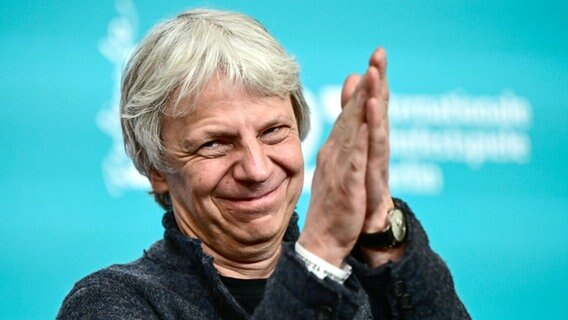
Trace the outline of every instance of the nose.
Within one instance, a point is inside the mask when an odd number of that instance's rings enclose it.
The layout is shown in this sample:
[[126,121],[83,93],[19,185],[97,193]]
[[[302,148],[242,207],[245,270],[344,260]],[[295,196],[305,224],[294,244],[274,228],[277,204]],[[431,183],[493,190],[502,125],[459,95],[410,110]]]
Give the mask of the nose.
[[261,142],[256,139],[250,139],[252,140],[243,144],[239,153],[239,158],[233,169],[233,177],[237,180],[252,183],[264,182],[270,177],[272,168],[272,163],[266,152],[265,147]]

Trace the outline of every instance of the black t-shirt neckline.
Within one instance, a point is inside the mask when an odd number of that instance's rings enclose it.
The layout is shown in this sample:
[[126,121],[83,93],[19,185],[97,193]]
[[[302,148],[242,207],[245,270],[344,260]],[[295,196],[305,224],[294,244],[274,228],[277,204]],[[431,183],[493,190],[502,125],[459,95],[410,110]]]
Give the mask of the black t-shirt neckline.
[[268,279],[242,279],[227,277],[220,275],[222,281],[235,299],[243,308],[246,311],[251,315],[262,301],[267,280]]

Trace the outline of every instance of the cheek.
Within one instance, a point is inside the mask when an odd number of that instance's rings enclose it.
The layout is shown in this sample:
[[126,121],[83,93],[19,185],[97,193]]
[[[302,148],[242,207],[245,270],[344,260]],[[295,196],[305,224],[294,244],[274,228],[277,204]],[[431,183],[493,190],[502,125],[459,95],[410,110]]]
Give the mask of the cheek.
[[276,163],[285,170],[288,175],[292,177],[299,177],[303,176],[304,162],[300,143],[294,141],[284,145],[274,148],[273,158]]
[[183,193],[179,195],[192,200],[193,201],[199,201],[210,196],[213,190],[215,189],[222,179],[224,170],[223,171],[224,166],[214,159],[188,165],[181,169],[181,173],[175,175],[176,186],[178,186],[178,193]]
[[298,173],[303,174],[304,162],[301,146],[300,142],[299,141],[292,146],[291,147],[288,155],[289,157],[289,165],[291,169]]

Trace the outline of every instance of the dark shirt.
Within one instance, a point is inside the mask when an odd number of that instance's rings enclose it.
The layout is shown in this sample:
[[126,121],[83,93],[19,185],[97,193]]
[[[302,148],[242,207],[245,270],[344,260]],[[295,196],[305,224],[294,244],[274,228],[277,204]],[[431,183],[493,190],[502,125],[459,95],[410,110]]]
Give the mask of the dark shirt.
[[222,281],[228,289],[231,294],[237,301],[248,313],[252,314],[254,310],[261,302],[263,297],[267,279],[240,279],[222,276],[220,276]]

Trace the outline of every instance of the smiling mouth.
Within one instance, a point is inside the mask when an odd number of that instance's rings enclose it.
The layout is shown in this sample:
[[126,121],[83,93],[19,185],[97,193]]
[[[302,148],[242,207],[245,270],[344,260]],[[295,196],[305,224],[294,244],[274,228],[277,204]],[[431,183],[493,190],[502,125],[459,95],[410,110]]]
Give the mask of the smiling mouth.
[[265,193],[258,196],[254,196],[237,198],[232,199],[232,200],[239,201],[254,201],[260,199],[269,195],[279,188],[277,187]]
[[276,188],[257,196],[233,197],[224,197],[218,198],[223,206],[227,208],[230,212],[246,214],[266,214],[271,212],[278,197],[280,189],[283,188],[284,183],[280,183]]

